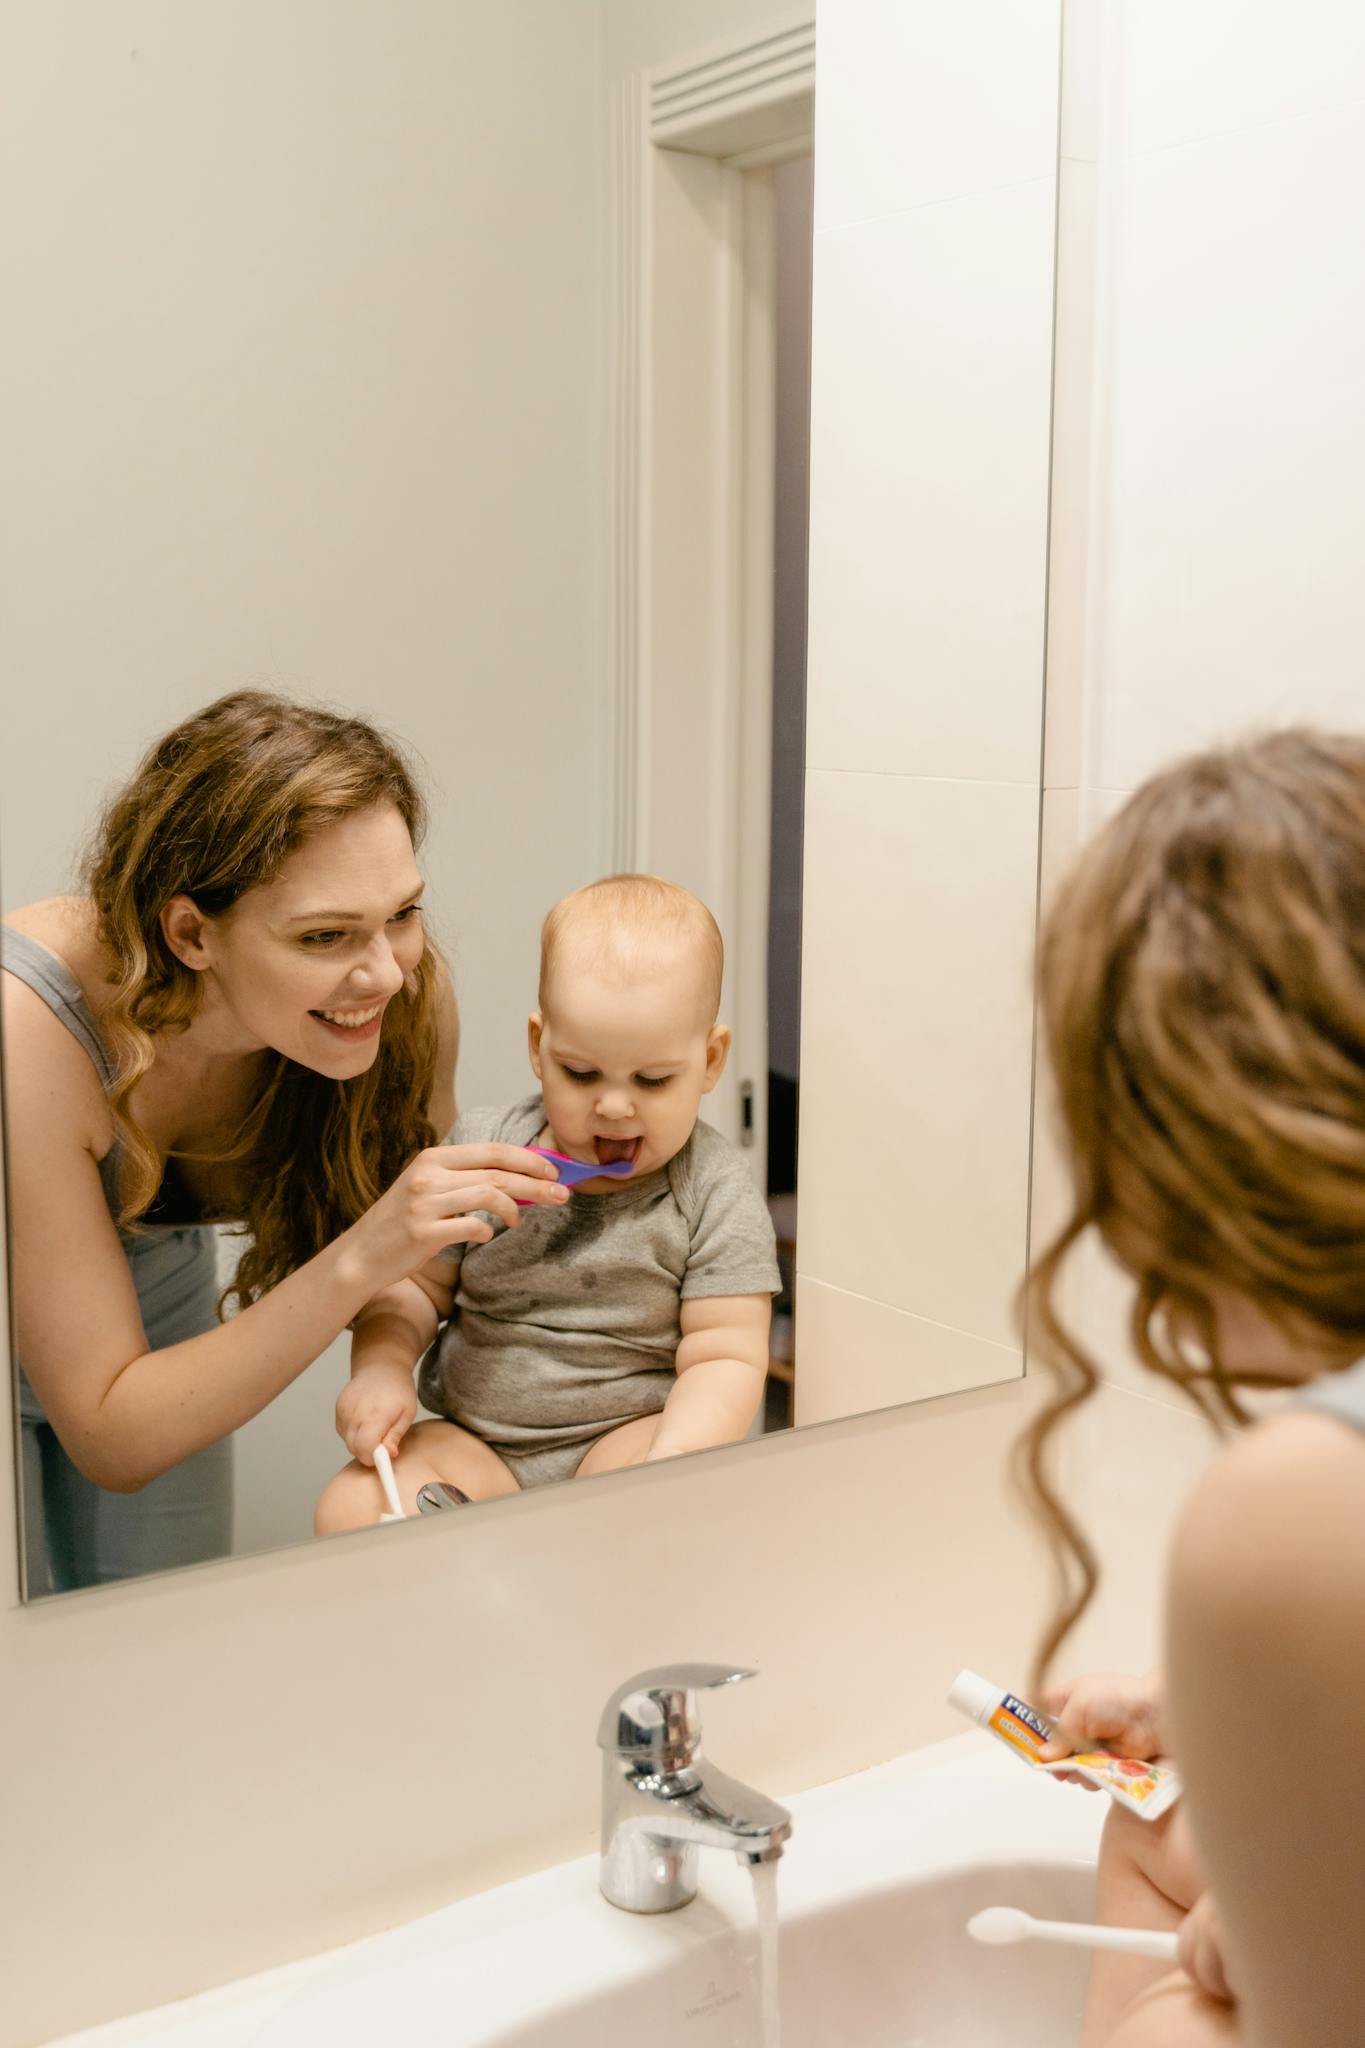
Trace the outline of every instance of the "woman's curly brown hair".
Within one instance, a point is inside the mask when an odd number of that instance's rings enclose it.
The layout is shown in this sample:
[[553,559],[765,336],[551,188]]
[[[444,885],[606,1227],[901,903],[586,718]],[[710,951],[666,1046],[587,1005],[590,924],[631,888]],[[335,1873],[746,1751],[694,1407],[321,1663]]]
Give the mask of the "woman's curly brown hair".
[[1365,741],[1298,729],[1194,757],[1149,781],[1084,851],[1044,920],[1039,959],[1040,1008],[1074,1188],[1071,1218],[1029,1269],[1019,1306],[1029,1348],[1053,1370],[1056,1395],[1016,1447],[1023,1479],[1049,1530],[1061,1580],[1058,1607],[1038,1660],[1042,1670],[1088,1604],[1099,1576],[1094,1554],[1058,1492],[1048,1457],[1055,1426],[1093,1393],[1100,1375],[1057,1311],[1057,1281],[1070,1251],[1092,1225],[1136,1283],[1130,1334],[1141,1362],[1185,1392],[1220,1427],[1246,1420],[1236,1388],[1285,1382],[1239,1370],[1220,1353],[1213,1297],[1224,1292],[1250,1301],[1311,1352],[1365,1343]]

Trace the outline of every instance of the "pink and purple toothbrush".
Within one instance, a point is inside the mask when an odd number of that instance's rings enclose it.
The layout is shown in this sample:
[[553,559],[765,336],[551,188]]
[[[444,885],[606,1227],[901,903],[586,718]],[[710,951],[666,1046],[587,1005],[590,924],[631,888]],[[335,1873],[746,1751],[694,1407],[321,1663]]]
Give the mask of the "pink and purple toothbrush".
[[[618,1178],[628,1178],[634,1171],[633,1161],[623,1159],[605,1163],[576,1161],[549,1149],[535,1145],[524,1147],[553,1162],[559,1170],[559,1184],[572,1187],[583,1181],[604,1176]],[[534,1206],[529,1202],[518,1200],[517,1206]]]

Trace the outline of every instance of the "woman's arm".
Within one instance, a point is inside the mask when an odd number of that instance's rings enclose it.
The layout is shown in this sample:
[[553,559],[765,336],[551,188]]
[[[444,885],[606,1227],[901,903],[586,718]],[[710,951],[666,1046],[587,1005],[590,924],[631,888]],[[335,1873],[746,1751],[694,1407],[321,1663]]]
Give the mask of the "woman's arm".
[[98,1169],[98,1152],[108,1133],[108,1108],[86,1055],[44,1005],[11,976],[0,975],[4,1001],[12,1241],[18,1357],[62,1444],[86,1477],[109,1490],[129,1492],[253,1418],[306,1368],[380,1290],[423,1265],[447,1242],[486,1240],[490,1227],[474,1213],[491,1210],[515,1227],[521,1216],[512,1198],[560,1199],[549,1163],[508,1146],[438,1147],[420,1156],[364,1217],[310,1262],[225,1325],[164,1349],[149,1351],[127,1261],[108,1211]]
[[1174,1750],[1186,1780],[1192,1822],[1221,1921],[1230,1977],[1239,1998],[1247,2048],[1320,2048],[1357,2039],[1365,2006],[1365,1749],[1360,1717],[1365,1680],[1365,1438],[1328,1418],[1299,1413],[1256,1427],[1217,1460],[1182,1519],[1173,1553],[1168,1634],[1168,1686]]

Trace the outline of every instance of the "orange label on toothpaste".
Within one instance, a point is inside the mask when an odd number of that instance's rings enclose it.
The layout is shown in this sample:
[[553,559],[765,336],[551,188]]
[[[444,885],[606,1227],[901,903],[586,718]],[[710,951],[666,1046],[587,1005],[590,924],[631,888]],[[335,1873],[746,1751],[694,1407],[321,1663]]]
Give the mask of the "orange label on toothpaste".
[[988,1728],[1017,1750],[1031,1764],[1037,1764],[1044,1744],[1049,1740],[1049,1733],[1040,1720],[1027,1705],[1010,1695],[991,1714],[987,1723]]

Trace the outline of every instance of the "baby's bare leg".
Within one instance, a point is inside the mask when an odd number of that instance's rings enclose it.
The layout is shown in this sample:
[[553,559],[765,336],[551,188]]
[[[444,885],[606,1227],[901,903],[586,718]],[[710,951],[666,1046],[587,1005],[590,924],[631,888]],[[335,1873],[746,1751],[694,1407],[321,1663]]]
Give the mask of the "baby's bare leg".
[[[430,1480],[445,1480],[460,1488],[474,1502],[519,1492],[518,1483],[506,1464],[486,1443],[453,1424],[440,1421],[419,1422],[405,1435],[393,1464],[396,1487],[406,1512],[416,1513],[416,1492]],[[387,1506],[375,1468],[353,1461],[328,1484],[315,1509],[315,1533],[322,1535],[375,1525]]]
[[651,1446],[659,1419],[656,1414],[634,1419],[607,1432],[593,1444],[575,1471],[574,1477],[585,1477],[637,1465],[643,1462]]
[[1215,2000],[1203,1993],[1182,1971],[1166,1975],[1132,2001],[1107,2040],[1106,2048],[1237,2048],[1242,2039],[1235,2008]]
[[[1148,1822],[1114,1804],[1105,1823],[1099,1860],[1096,1917],[1103,1924],[1175,1931],[1203,1888],[1192,1839],[1182,1804],[1157,1822]],[[1082,2033],[1082,2048],[1114,2048],[1128,2036],[1115,2033],[1120,2018],[1137,1998],[1168,1971],[1168,1966],[1150,1960],[1105,1953],[1097,1954],[1092,1970]],[[1160,2009],[1170,2011],[1169,1999]]]

